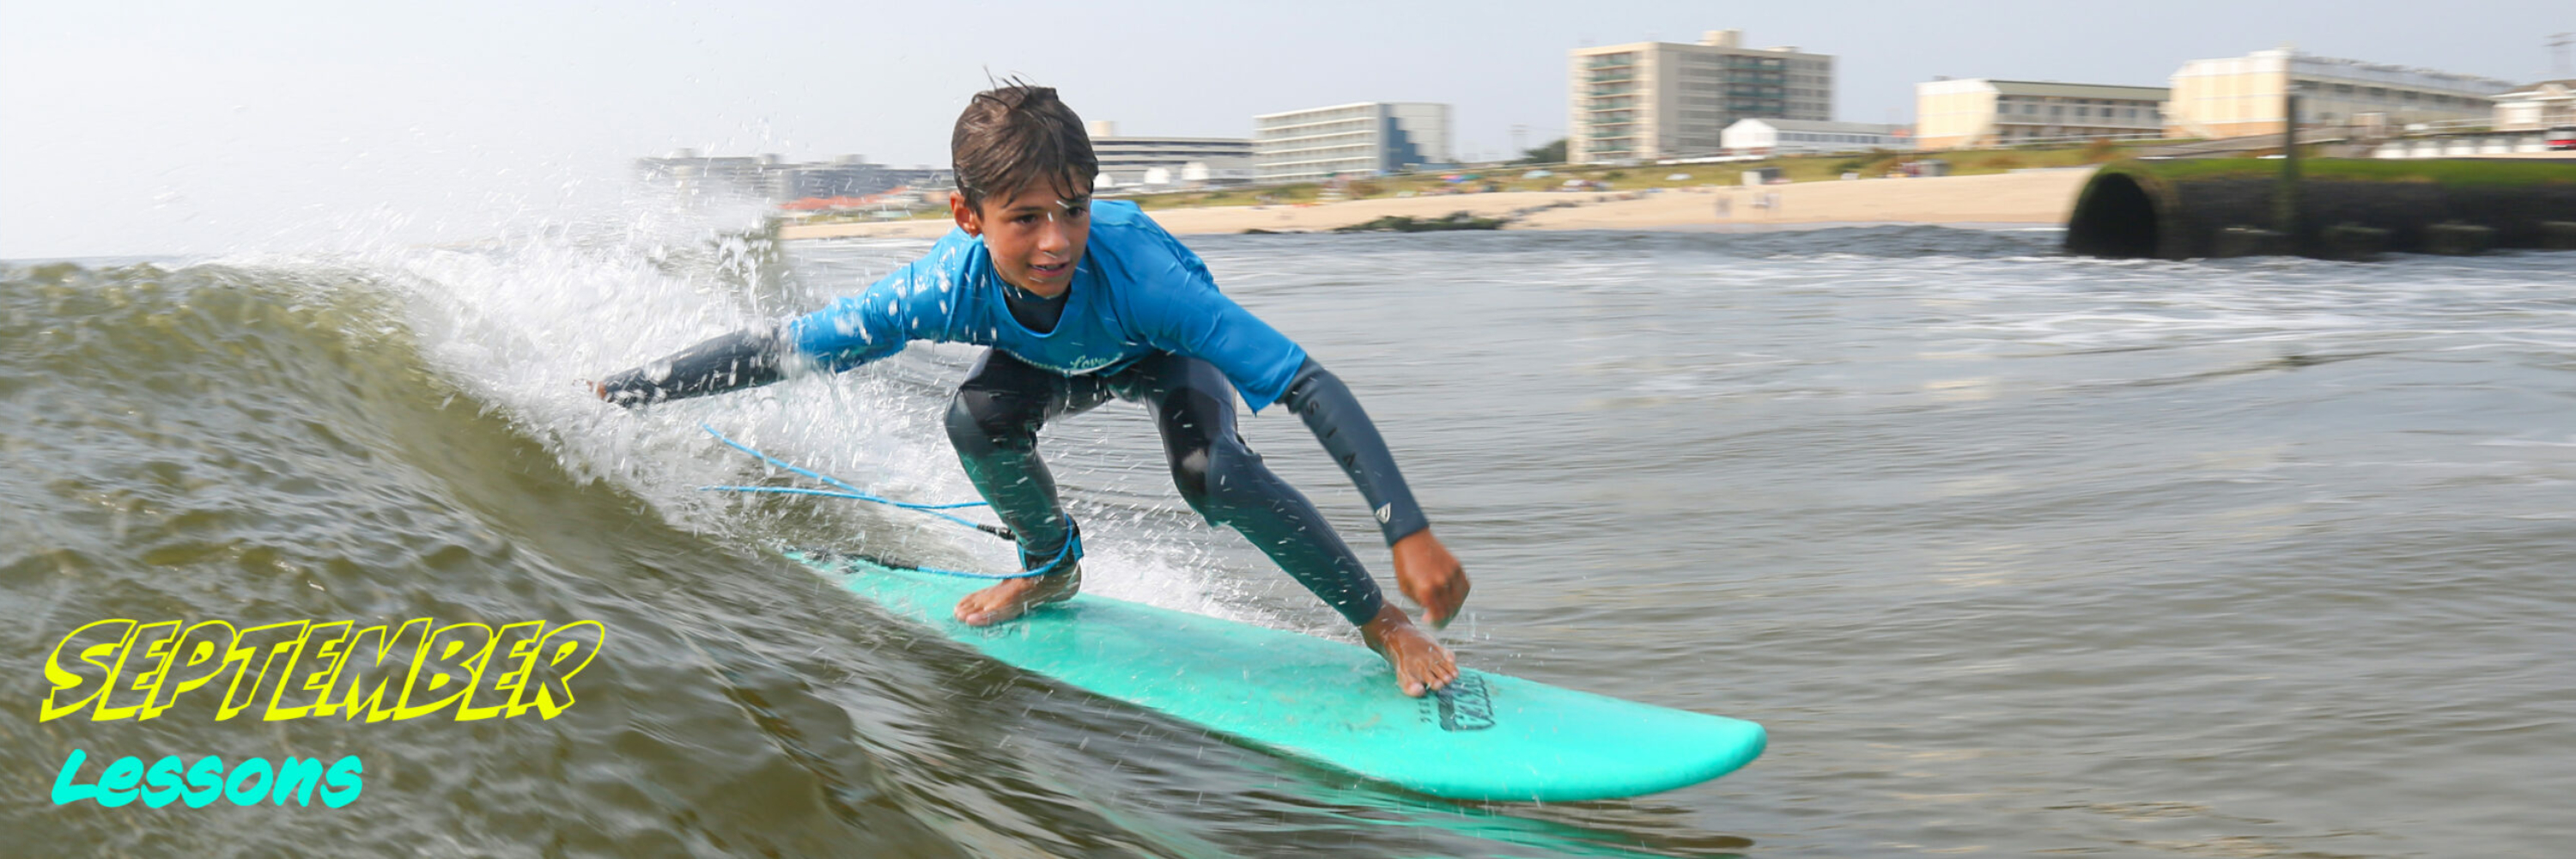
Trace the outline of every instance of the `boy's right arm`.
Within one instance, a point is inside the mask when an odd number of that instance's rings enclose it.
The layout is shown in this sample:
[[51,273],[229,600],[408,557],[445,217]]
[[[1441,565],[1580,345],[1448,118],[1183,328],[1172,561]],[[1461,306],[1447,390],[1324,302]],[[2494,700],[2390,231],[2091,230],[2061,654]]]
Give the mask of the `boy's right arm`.
[[899,352],[910,338],[940,336],[945,327],[915,324],[916,313],[907,307],[905,283],[913,271],[909,267],[888,276],[858,295],[843,297],[814,313],[709,339],[666,357],[593,383],[593,392],[604,400],[630,408],[653,403],[764,385],[784,379],[795,362],[812,362],[835,373]]
[[783,378],[787,356],[795,348],[785,335],[786,327],[772,323],[712,338],[651,363],[611,375],[593,384],[594,392],[604,400],[629,408],[651,403],[715,393],[768,384]]

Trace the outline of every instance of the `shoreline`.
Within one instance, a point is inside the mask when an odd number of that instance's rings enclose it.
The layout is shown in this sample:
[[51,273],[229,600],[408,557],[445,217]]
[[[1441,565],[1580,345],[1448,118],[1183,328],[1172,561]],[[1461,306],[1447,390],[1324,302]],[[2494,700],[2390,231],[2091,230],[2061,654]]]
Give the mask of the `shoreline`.
[[[1436,218],[1463,211],[1477,217],[1516,217],[1504,230],[1721,230],[1795,225],[1840,226],[1863,224],[2063,225],[2092,167],[1957,177],[1820,181],[1758,187],[1702,186],[1652,192],[1513,192],[1372,199],[1303,205],[1197,207],[1150,210],[1146,214],[1174,234],[1223,234],[1257,229],[1275,232],[1324,232],[1389,216]],[[953,227],[946,219],[781,226],[781,240],[848,238],[935,238]],[[1777,194],[1777,208],[1755,206],[1760,194]],[[1719,216],[1720,200],[1726,201],[1726,215]]]

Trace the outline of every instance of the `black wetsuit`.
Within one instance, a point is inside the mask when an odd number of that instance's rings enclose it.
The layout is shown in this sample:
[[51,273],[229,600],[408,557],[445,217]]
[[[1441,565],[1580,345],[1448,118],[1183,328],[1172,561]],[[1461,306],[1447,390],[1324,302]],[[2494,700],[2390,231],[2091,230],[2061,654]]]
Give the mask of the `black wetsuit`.
[[[1003,352],[987,351],[952,399],[946,426],[968,474],[1007,525],[1020,535],[1024,566],[1040,565],[1061,549],[1071,526],[1062,513],[1051,474],[1035,451],[1036,431],[1048,420],[1085,411],[1114,398],[1145,404],[1156,423],[1175,485],[1186,502],[1211,523],[1233,528],[1356,626],[1377,616],[1384,598],[1357,556],[1304,495],[1271,472],[1236,431],[1234,390],[1222,374],[1205,360],[1164,353],[1106,375],[1067,376],[1036,368]],[[1355,481],[1379,488],[1368,497],[1391,496],[1389,504],[1417,510],[1377,432],[1343,383],[1309,359],[1281,402],[1306,419]],[[1064,295],[1050,301],[1014,288],[1005,291],[1013,317],[1036,332],[1052,329],[1065,306]]]

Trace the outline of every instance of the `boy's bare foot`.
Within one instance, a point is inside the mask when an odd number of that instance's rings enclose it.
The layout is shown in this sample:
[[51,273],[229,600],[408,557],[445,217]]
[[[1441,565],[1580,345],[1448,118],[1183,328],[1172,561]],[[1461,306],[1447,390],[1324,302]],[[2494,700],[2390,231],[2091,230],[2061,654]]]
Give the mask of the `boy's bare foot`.
[[1395,671],[1400,689],[1408,696],[1419,697],[1448,685],[1458,676],[1454,656],[1414,624],[1404,612],[1391,604],[1383,605],[1377,616],[1360,627],[1364,640],[1370,648],[1386,658]]
[[1072,598],[1080,589],[1080,569],[1078,564],[1066,571],[1042,576],[1008,579],[963,597],[954,607],[954,617],[971,626],[986,626],[1015,619],[1035,607]]

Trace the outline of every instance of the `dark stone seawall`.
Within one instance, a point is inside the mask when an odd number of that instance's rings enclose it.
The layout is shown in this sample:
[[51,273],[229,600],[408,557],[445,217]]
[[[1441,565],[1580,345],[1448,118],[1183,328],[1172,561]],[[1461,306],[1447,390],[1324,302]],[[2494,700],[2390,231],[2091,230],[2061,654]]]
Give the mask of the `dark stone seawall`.
[[2405,160],[2301,158],[2294,216],[2285,223],[2275,202],[2284,189],[2281,159],[2211,159],[2118,162],[2099,169],[2082,191],[2067,228],[2066,247],[2070,252],[2098,256],[2180,259],[2261,254],[2295,254],[2336,258],[2366,258],[2380,252],[2468,253],[2489,248],[2576,248],[2576,159],[2435,159]]

